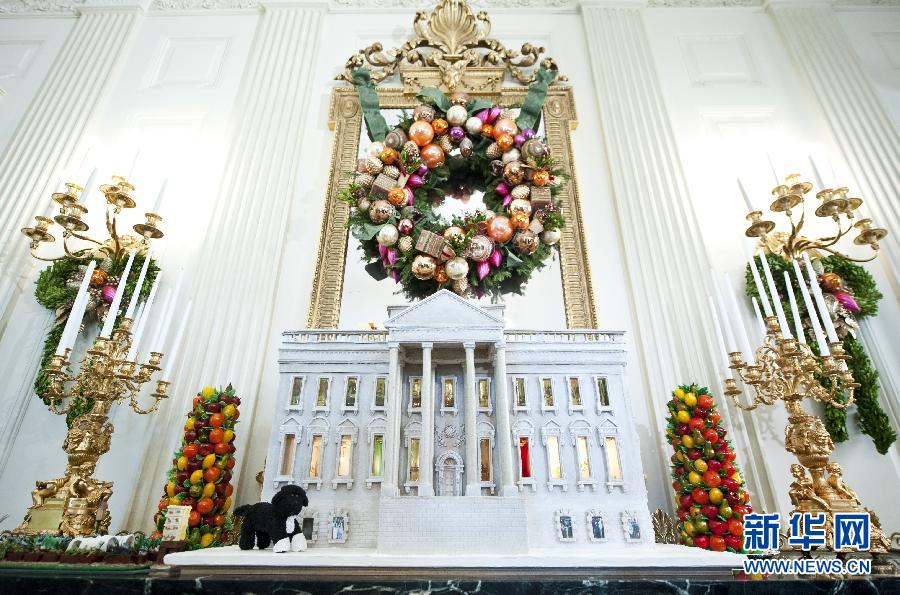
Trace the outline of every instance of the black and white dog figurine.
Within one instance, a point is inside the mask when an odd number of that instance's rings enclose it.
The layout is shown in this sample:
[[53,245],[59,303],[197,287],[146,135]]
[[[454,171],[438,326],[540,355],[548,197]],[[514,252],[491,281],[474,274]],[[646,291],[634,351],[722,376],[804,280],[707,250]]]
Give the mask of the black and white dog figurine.
[[244,505],[235,509],[234,514],[244,517],[238,546],[243,550],[249,550],[254,548],[265,549],[272,543],[274,553],[306,551],[307,543],[302,530],[302,518],[300,514],[303,507],[308,506],[308,499],[305,492],[300,486],[287,485],[282,487],[278,493],[273,496],[271,503],[263,502],[251,505]]

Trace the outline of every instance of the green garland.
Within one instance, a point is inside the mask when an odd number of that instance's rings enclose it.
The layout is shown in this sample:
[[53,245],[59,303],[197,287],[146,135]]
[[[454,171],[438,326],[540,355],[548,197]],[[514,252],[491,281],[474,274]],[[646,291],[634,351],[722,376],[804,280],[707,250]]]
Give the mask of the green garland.
[[[78,290],[68,285],[72,277],[86,261],[71,257],[67,257],[53,263],[41,272],[36,282],[35,297],[38,303],[53,311],[60,312],[46,336],[40,360],[39,371],[34,382],[34,391],[46,404],[50,403],[47,393],[49,388],[49,380],[45,370],[57,347]],[[88,412],[93,405],[93,400],[76,394],[66,415],[67,426],[78,417]],[[146,300],[160,268],[154,260],[150,262],[140,297]],[[108,273],[113,276],[120,276],[126,264],[127,258],[123,257],[113,260]],[[135,289],[138,275],[129,275],[122,302],[126,304]],[[140,270],[145,259],[144,255],[136,254],[131,271]],[[103,259],[98,257],[94,261],[100,264]],[[122,318],[116,321],[116,327]]]
[[[861,386],[855,390],[856,417],[860,430],[871,437],[879,454],[885,454],[898,436],[878,402],[879,383],[878,374],[858,339],[849,334],[841,341],[848,356],[847,364],[855,380]],[[877,314],[879,301],[883,296],[877,288],[873,277],[862,267],[842,257],[831,255],[820,259],[825,272],[833,272],[839,275],[851,290],[861,311],[854,316],[861,318]],[[826,405],[824,422],[834,442],[843,442],[849,439],[846,423],[847,411]],[[783,272],[789,270],[795,295],[799,295],[799,286],[793,274],[793,265],[781,257],[768,253],[767,258],[780,295],[787,296]],[[746,295],[759,298],[750,267],[748,263],[745,274]],[[788,302],[783,301],[783,308],[790,327],[794,329],[793,318]],[[802,319],[808,316],[804,301],[798,299],[797,308]],[[809,346],[817,353],[817,348],[810,329],[805,327]]]

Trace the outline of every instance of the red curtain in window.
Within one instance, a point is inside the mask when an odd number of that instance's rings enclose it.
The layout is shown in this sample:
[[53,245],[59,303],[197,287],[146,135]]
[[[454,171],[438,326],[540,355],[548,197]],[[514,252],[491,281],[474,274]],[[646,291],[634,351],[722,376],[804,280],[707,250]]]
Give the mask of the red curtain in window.
[[521,470],[521,474],[523,478],[530,478],[531,474],[530,457],[528,439],[526,438],[520,438],[519,442]]

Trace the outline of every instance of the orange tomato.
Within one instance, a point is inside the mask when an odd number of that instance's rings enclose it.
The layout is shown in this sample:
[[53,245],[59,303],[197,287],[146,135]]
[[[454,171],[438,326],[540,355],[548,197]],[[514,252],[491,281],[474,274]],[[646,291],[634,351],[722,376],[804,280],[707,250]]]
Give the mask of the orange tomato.
[[189,514],[189,521],[188,519],[189,526],[193,527],[197,526],[200,522],[202,517],[200,513],[196,510],[192,510]]
[[199,450],[198,445],[194,444],[189,444],[183,447],[183,455],[189,460],[194,458],[198,454]]
[[224,515],[218,514],[220,515],[215,515],[213,518],[213,524],[216,526],[221,526],[225,523],[225,519]]
[[216,428],[211,430],[209,436],[209,441],[214,444],[217,444],[223,441],[224,436],[224,432],[220,428]]
[[159,503],[157,508],[161,511],[165,510],[166,508],[169,504],[169,499],[167,498],[162,498]]
[[208,498],[201,498],[197,503],[197,512],[202,515],[205,515],[212,511],[214,503],[212,499]]
[[213,466],[206,470],[203,474],[203,479],[208,483],[215,483],[221,475],[221,470],[217,467]]
[[223,414],[218,412],[211,415],[209,421],[210,425],[215,428],[221,427],[223,425],[225,418]]
[[228,497],[232,495],[233,491],[233,485],[229,484],[228,484],[225,489],[225,493],[226,497]]

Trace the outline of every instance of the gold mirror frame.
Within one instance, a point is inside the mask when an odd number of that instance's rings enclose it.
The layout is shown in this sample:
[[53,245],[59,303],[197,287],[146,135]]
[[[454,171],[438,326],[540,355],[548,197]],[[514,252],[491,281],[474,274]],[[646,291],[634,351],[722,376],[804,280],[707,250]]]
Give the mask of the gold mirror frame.
[[[489,32],[489,20],[484,12],[475,17],[463,0],[441,0],[431,15],[417,13],[414,26],[418,36],[400,48],[384,54],[377,43],[351,57],[339,79],[346,80],[350,68],[366,65],[373,69],[373,80],[380,81],[399,67],[404,87],[378,87],[380,106],[384,109],[412,109],[418,103],[414,95],[420,86],[442,86],[446,91],[448,84],[503,105],[522,105],[527,88],[500,86],[505,68],[489,68],[494,72],[487,83],[482,68],[473,57],[474,48],[488,48],[502,57],[514,80],[524,83],[529,81],[518,68],[529,55],[528,63],[536,63],[543,49],[526,44],[521,54],[505,49],[498,41],[486,39],[486,33],[472,33],[476,22],[486,23]],[[329,111],[329,127],[335,134],[307,323],[309,328],[337,328],[339,324],[348,240],[349,206],[334,197],[351,182],[349,173],[355,171],[363,118],[356,90],[352,87],[333,88]],[[566,222],[559,245],[562,285],[567,328],[596,328],[596,315],[589,263],[583,233],[583,224],[570,133],[578,125],[571,87],[554,83],[548,90],[542,113],[546,138],[556,161],[570,176],[557,196]],[[410,61],[413,48],[437,48],[424,60]],[[445,39],[468,39],[472,42],[449,46]],[[540,64],[556,69],[553,61],[546,57]],[[467,38],[453,33],[464,29],[469,32]],[[434,60],[435,50],[441,58]]]

